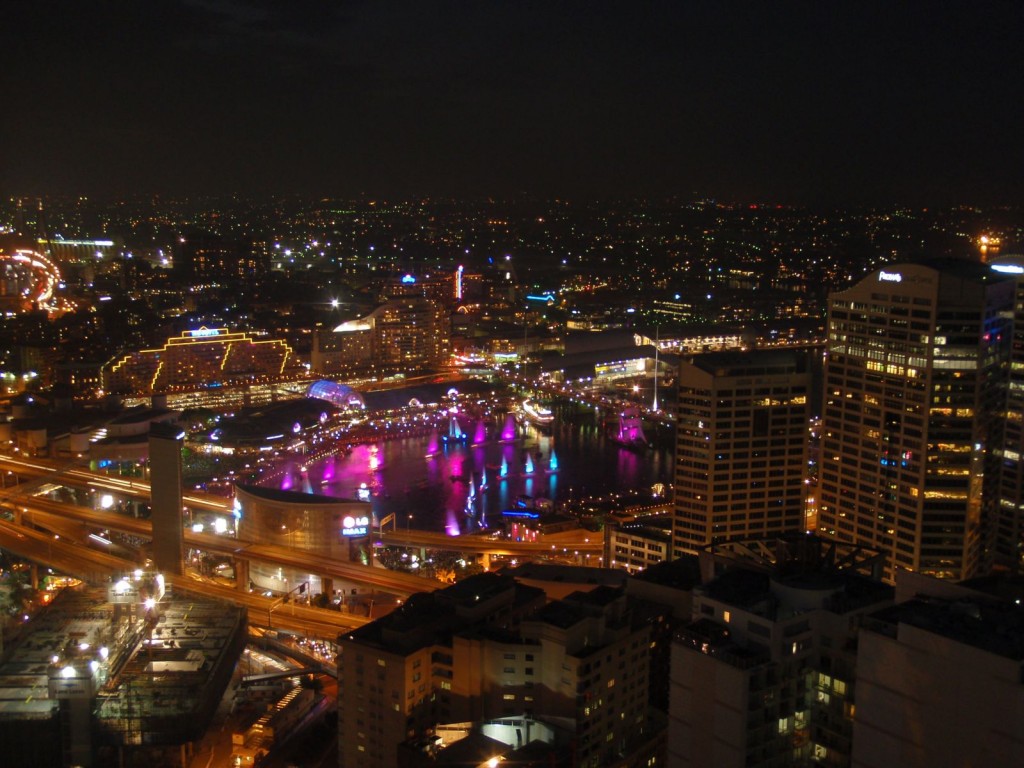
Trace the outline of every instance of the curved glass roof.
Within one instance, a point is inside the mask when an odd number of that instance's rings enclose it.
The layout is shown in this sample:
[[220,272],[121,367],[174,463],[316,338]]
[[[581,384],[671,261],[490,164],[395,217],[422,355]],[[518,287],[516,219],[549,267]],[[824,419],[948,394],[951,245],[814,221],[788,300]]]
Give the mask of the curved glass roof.
[[346,385],[332,380],[319,380],[310,385],[305,396],[322,399],[340,408],[365,408],[365,402],[362,394]]

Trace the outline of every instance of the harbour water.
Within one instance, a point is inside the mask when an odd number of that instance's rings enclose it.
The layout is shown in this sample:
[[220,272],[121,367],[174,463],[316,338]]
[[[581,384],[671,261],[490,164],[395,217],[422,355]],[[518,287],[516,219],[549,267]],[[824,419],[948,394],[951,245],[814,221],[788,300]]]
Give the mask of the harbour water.
[[512,507],[520,497],[549,500],[555,504],[584,497],[603,496],[618,492],[647,491],[657,483],[671,486],[672,464],[671,441],[665,436],[651,435],[651,446],[642,452],[618,446],[606,437],[601,414],[566,406],[557,408],[555,421],[548,427],[493,425],[485,432],[476,424],[460,425],[466,439],[445,441],[442,434],[397,439],[353,446],[349,454],[332,456],[306,466],[296,461],[290,462],[283,475],[274,480],[275,487],[347,498],[366,498],[372,505],[375,522],[394,514],[397,526],[449,532],[453,535],[493,525],[503,510]]

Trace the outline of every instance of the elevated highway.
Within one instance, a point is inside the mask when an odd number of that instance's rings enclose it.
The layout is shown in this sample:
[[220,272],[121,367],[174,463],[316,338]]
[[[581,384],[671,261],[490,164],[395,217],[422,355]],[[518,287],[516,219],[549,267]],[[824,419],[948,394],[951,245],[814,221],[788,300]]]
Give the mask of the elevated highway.
[[[315,572],[321,575],[366,585],[401,596],[434,589],[440,586],[438,582],[406,573],[313,555],[307,552],[274,545],[258,544],[227,537],[208,534],[199,534],[186,530],[184,534],[185,543],[188,547],[238,560],[263,562],[274,566]],[[152,539],[152,526],[150,521],[101,510],[94,510],[38,497],[29,497],[6,503],[23,529],[29,524],[51,531],[64,531],[65,538],[74,532],[68,528],[69,524],[80,526],[81,539],[101,530],[116,531],[147,539]],[[139,567],[132,563],[131,568]]]
[[[369,618],[290,603],[282,605],[279,599],[267,598],[255,593],[243,592],[192,574],[178,577],[165,577],[172,588],[177,588],[243,605],[248,609],[249,623],[258,626],[273,626],[319,637],[332,638],[338,634],[368,623]],[[61,572],[98,584],[131,571],[138,567],[137,563],[101,552],[63,538],[56,538],[53,534],[0,520],[0,546],[33,561],[44,563]]]
[[[116,477],[94,472],[73,463],[37,458],[25,459],[8,456],[0,456],[0,473],[13,472],[20,478],[30,479],[75,487],[108,491],[129,497],[148,500],[151,496],[150,483],[145,479]],[[229,514],[232,510],[233,500],[210,494],[198,492],[183,492],[183,503],[191,509]],[[4,495],[0,488],[0,496]]]
[[413,529],[407,530],[397,529],[393,531],[382,531],[375,534],[375,539],[385,546],[399,546],[454,551],[470,554],[522,557],[550,555],[554,552],[571,551],[586,554],[600,554],[603,549],[603,535],[581,529],[556,534],[549,534],[540,542],[519,542],[479,535],[465,535],[454,537],[446,534]]

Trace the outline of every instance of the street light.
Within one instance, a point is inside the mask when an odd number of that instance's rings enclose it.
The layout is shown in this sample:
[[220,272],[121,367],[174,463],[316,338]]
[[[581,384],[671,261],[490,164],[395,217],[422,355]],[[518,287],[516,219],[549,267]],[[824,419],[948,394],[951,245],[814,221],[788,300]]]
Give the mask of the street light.
[[309,582],[307,580],[291,590],[283,596],[272,602],[268,609],[268,618],[267,627],[268,631],[272,629],[272,611],[284,603],[288,601],[290,597],[293,593],[304,594],[308,586]]

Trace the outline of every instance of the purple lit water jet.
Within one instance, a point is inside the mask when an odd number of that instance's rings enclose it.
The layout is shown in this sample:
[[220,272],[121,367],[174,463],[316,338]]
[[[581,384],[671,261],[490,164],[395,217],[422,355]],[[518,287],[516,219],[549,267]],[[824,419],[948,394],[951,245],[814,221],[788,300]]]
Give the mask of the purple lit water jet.
[[460,529],[459,522],[454,513],[450,510],[445,510],[445,532],[450,536],[456,536],[460,535]]
[[514,415],[510,412],[506,417],[505,423],[502,430],[501,437],[501,441],[513,441],[516,437],[516,427]]

